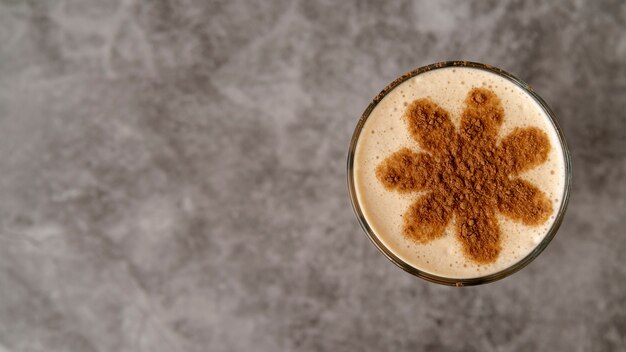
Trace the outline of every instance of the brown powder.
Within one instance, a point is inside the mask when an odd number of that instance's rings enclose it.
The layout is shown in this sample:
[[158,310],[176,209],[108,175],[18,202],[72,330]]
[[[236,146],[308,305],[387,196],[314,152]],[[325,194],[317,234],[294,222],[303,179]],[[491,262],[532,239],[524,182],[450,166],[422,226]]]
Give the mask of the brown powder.
[[462,242],[465,255],[479,263],[489,263],[495,261],[501,250],[500,231],[496,217],[497,211],[510,218],[528,225],[536,225],[545,222],[552,212],[552,204],[545,194],[529,182],[513,177],[546,161],[550,146],[546,133],[535,127],[517,128],[497,143],[497,135],[504,118],[504,112],[498,96],[491,90],[484,88],[473,88],[466,98],[459,131],[456,131],[447,112],[429,99],[414,100],[406,109],[405,118],[410,134],[428,153],[417,153],[407,148],[397,151],[383,161],[376,169],[377,177],[387,189],[404,193],[420,191],[427,191],[411,205],[404,217],[403,235],[419,243],[426,243],[442,236],[445,228],[454,216],[456,237]]

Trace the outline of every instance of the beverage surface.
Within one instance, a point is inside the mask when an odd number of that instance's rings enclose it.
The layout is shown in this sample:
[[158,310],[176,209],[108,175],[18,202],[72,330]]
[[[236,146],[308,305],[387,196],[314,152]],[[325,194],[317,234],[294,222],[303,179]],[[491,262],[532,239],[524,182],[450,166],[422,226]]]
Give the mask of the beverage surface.
[[381,242],[398,257],[415,268],[436,275],[452,278],[470,278],[483,276],[503,270],[523,259],[541,242],[551,227],[562,200],[565,184],[565,167],[562,149],[555,129],[546,113],[536,101],[522,89],[507,79],[490,72],[474,68],[450,67],[432,70],[409,79],[387,94],[371,112],[359,136],[354,157],[354,183],[359,205],[368,223]]

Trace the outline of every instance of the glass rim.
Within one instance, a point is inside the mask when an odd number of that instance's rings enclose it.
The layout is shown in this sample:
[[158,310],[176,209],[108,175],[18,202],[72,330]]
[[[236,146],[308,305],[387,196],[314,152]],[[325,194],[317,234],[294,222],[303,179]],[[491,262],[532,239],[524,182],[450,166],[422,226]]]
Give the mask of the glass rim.
[[[362,228],[370,240],[381,253],[397,266],[409,273],[420,278],[434,283],[451,286],[469,286],[485,284],[502,279],[522,269],[535,259],[548,245],[557,233],[565,214],[569,200],[571,184],[572,170],[570,153],[562,130],[554,113],[547,104],[528,84],[511,74],[503,70],[487,64],[467,61],[446,61],[423,66],[410,71],[402,75],[386,86],[373,100],[362,114],[356,126],[350,143],[347,161],[347,183],[352,206],[356,216]],[[354,155],[361,132],[372,111],[384,97],[402,83],[422,73],[447,67],[465,67],[484,70],[498,75],[510,81],[521,88],[535,100],[545,112],[556,132],[563,154],[565,170],[565,181],[561,203],[555,218],[549,230],[540,243],[528,254],[524,258],[512,265],[498,272],[474,278],[453,278],[431,274],[414,267],[397,256],[388,248],[381,241],[369,225],[360,207],[354,183]]]

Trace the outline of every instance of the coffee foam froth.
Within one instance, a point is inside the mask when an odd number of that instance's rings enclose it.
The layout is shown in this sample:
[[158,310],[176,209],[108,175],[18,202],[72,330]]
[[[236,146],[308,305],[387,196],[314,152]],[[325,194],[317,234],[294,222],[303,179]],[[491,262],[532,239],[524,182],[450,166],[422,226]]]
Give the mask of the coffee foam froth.
[[[371,112],[360,134],[354,156],[354,183],[359,205],[369,225],[382,243],[398,257],[417,269],[433,274],[453,278],[468,278],[484,276],[508,268],[529,254],[543,239],[551,227],[562,200],[565,183],[565,166],[562,149],[556,132],[547,114],[535,100],[521,88],[505,78],[484,70],[457,67],[432,70],[409,79],[398,86],[384,97]],[[428,98],[449,112],[452,122],[458,129],[466,95],[474,87],[488,88],[496,93],[500,99],[505,113],[504,120],[497,137],[501,138],[518,127],[538,127],[548,135],[551,146],[547,161],[521,174],[521,178],[532,183],[548,196],[555,211],[545,223],[537,226],[528,226],[497,214],[501,235],[502,251],[495,262],[479,265],[465,256],[454,230],[454,218],[446,227],[444,236],[425,244],[410,241],[402,236],[403,215],[413,202],[426,192],[403,194],[386,190],[376,177],[375,169],[385,158],[402,148],[409,148],[417,152],[425,152],[409,134],[403,115],[407,106],[417,99]]]

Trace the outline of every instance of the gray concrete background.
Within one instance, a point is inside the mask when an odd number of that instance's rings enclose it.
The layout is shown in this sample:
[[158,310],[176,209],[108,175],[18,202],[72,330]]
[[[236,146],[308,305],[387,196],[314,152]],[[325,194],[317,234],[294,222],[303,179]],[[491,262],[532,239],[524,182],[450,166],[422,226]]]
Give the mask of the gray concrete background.
[[[0,351],[437,351],[623,351],[626,347],[626,4],[622,1],[462,1],[387,2],[303,1],[46,1],[0,0]],[[491,285],[459,289],[429,284],[404,273],[379,254],[362,233],[350,207],[345,184],[345,158],[352,130],[369,101],[391,80],[414,67],[451,58],[486,62],[510,71],[532,84],[558,114],[573,153],[574,179],[570,207],[560,233],[542,255],[522,272]]]

